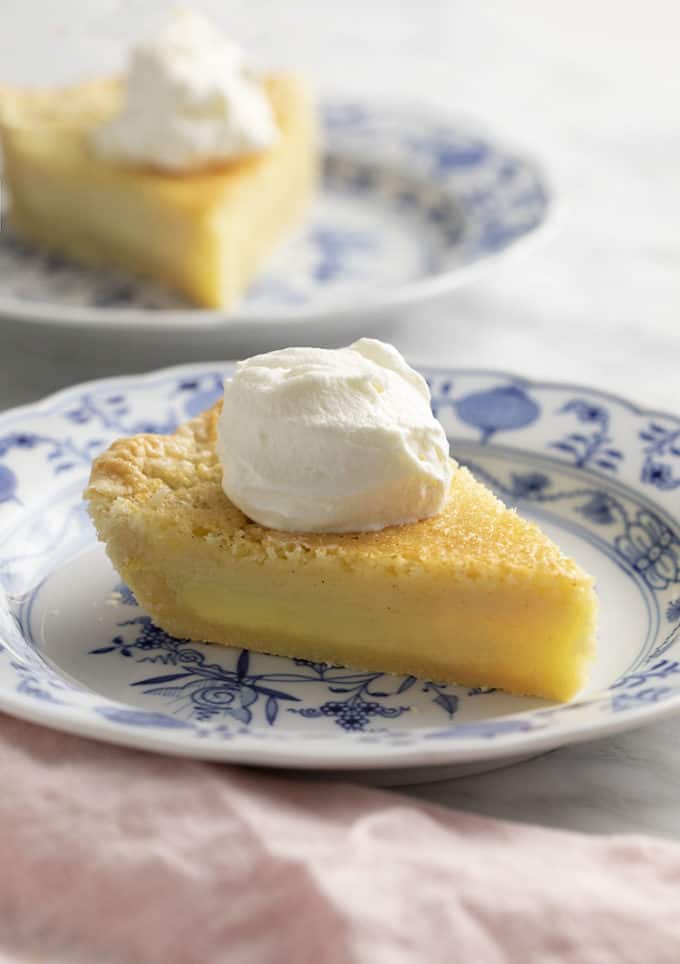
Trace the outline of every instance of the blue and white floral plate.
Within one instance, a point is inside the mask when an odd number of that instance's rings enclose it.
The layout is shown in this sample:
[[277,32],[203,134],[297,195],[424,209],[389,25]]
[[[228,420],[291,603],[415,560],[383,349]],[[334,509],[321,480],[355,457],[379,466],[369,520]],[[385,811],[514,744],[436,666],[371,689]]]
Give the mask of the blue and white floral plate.
[[[496,143],[492,138],[424,108],[389,107],[333,100],[323,103],[322,120],[325,140],[323,177],[319,195],[305,228],[277,251],[238,309],[229,316],[227,328],[263,324],[336,323],[360,309],[365,320],[380,311],[394,318],[397,311],[443,295],[468,278],[473,267],[480,268],[533,234],[546,220],[551,197],[544,177],[534,161]],[[179,297],[131,277],[82,269],[57,256],[40,255],[14,238],[6,226],[0,233],[0,316],[53,326],[97,325],[97,329],[136,326],[207,331],[224,327],[224,312],[193,309]]]
[[427,370],[436,411],[448,433],[454,455],[525,515],[533,518],[595,577],[601,605],[600,650],[589,687],[569,704],[554,704],[420,679],[370,673],[178,640],[156,628],[112,569],[86,515],[81,498],[92,457],[121,434],[169,430],[216,400],[228,364],[184,366],[141,376],[103,380],[68,389],[41,402],[0,415],[0,710],[50,726],[130,746],[211,759],[281,767],[365,770],[466,766],[487,767],[572,742],[621,731],[680,709],[680,418],[640,410],[625,400],[580,387],[528,381],[508,374],[449,370]]

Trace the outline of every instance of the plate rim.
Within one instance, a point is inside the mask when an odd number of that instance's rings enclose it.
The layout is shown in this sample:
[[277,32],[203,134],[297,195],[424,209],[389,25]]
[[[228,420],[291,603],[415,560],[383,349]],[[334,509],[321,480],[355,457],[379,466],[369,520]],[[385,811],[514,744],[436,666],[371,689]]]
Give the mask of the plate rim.
[[[431,376],[449,376],[457,374],[479,377],[502,378],[527,387],[590,393],[624,407],[634,414],[669,419],[680,425],[680,414],[640,405],[627,396],[614,391],[593,387],[582,382],[558,379],[540,379],[504,368],[445,365],[429,362],[425,359],[420,360],[408,353],[407,362],[419,372]],[[67,385],[41,396],[33,401],[0,409],[0,424],[7,418],[24,414],[32,409],[41,408],[58,402],[72,393],[106,386],[121,381],[133,381],[139,384],[167,375],[198,371],[202,373],[214,371],[215,367],[234,367],[243,358],[218,358],[211,361],[186,362],[138,372],[101,376]]]
[[[444,742],[427,748],[406,746],[386,753],[385,748],[367,744],[340,747],[342,751],[330,760],[326,747],[332,740],[311,744],[302,756],[299,747],[291,751],[283,741],[266,745],[222,743],[198,740],[171,742],[162,728],[145,727],[143,732],[93,716],[81,720],[60,712],[58,707],[44,705],[43,713],[31,711],[29,702],[6,700],[0,690],[0,711],[18,719],[79,737],[136,750],[234,765],[243,765],[291,771],[322,771],[330,774],[336,771],[388,771],[406,769],[446,767],[508,759],[521,755],[529,757],[565,747],[607,738],[665,720],[679,713],[680,694],[656,704],[611,717],[564,732],[525,731],[516,736],[508,735],[505,742],[490,741],[484,745],[473,743],[453,746]],[[129,708],[128,704],[109,699],[110,705]]]
[[[538,753],[624,732],[671,716],[680,711],[680,691],[661,702],[634,707],[619,715],[604,715],[588,722],[575,722],[557,730],[534,730],[506,734],[502,740],[460,742],[432,741],[432,745],[403,746],[387,749],[381,744],[333,743],[332,737],[310,742],[301,756],[300,740],[292,750],[282,741],[267,743],[201,741],[188,732],[186,741],[168,738],[168,730],[160,731],[154,727],[126,727],[86,710],[28,700],[20,694],[0,688],[0,710],[13,716],[58,730],[117,745],[173,755],[230,763],[272,767],[289,770],[392,770],[401,768],[434,767],[499,760],[523,753]],[[113,385],[124,383],[132,389],[161,378],[203,373],[235,365],[234,359],[173,365],[138,374],[107,376],[68,386],[29,403],[0,411],[0,424],[60,403],[75,394],[94,389],[105,391]],[[638,416],[667,419],[680,427],[680,415],[639,405],[625,395],[568,381],[536,379],[502,369],[462,367],[414,363],[416,368],[429,377],[462,375],[507,380],[526,387],[582,392],[610,401]],[[130,704],[103,696],[108,705],[130,709]],[[328,744],[334,745],[334,758],[328,759]]]
[[557,231],[564,220],[566,206],[543,162],[528,149],[501,135],[496,135],[488,125],[472,118],[463,112],[450,113],[440,104],[429,102],[423,105],[411,99],[380,96],[368,101],[327,91],[318,97],[319,106],[369,106],[374,112],[387,116],[418,114],[440,124],[455,128],[459,133],[484,140],[492,147],[521,162],[543,189],[545,200],[540,222],[511,240],[505,247],[475,258],[468,263],[393,287],[374,296],[366,295],[358,299],[349,298],[320,308],[308,307],[244,314],[204,308],[155,309],[61,305],[46,301],[28,302],[0,296],[0,321],[14,321],[42,327],[76,329],[94,327],[98,330],[119,330],[157,331],[161,329],[215,331],[229,332],[243,325],[284,327],[291,325],[309,326],[315,324],[340,323],[361,311],[370,315],[430,303],[475,280],[504,259],[527,254],[531,246],[545,242]]

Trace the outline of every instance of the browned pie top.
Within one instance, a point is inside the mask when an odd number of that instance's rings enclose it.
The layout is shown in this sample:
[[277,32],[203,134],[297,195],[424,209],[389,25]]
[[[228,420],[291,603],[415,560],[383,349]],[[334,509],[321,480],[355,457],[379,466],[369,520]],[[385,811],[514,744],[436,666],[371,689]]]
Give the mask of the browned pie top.
[[589,577],[535,526],[507,508],[463,467],[455,470],[448,502],[439,515],[413,524],[389,527],[380,531],[343,534],[291,533],[264,528],[248,519],[226,496],[221,487],[221,467],[215,451],[216,429],[221,403],[181,426],[174,435],[139,435],[117,441],[95,460],[87,493],[94,517],[142,514],[147,522],[163,528],[190,529],[193,536],[222,544],[227,551],[261,558],[276,557],[333,556],[350,567],[367,563],[401,568],[416,565],[432,571],[453,565],[470,578],[495,569],[499,576],[510,577],[529,567],[552,581],[557,577],[589,582]]

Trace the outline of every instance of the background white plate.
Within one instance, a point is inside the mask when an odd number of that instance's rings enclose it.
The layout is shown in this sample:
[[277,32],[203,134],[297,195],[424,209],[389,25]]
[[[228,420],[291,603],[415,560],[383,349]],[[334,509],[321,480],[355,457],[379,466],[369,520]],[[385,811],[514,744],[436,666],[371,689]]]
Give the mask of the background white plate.
[[137,747],[213,759],[285,767],[361,770],[440,767],[485,768],[557,746],[626,729],[680,708],[680,419],[642,411],[624,400],[580,387],[530,382],[504,373],[428,370],[435,409],[450,438],[453,453],[524,514],[535,519],[596,578],[602,609],[599,653],[589,687],[569,704],[553,704],[403,677],[353,671],[176,640],[154,627],[115,574],[95,538],[80,499],[92,456],[120,434],[169,430],[216,399],[227,365],[199,365],[77,386],[37,404],[0,415],[0,709],[47,725]]
[[480,267],[534,233],[547,217],[551,192],[535,162],[508,149],[468,125],[421,107],[387,106],[332,100],[323,103],[324,161],[321,189],[305,228],[278,249],[239,307],[226,319],[224,312],[195,309],[179,296],[129,276],[83,269],[58,256],[41,254],[15,239],[6,225],[0,233],[0,317],[19,318],[43,326],[152,329],[211,332],[237,329],[241,324],[286,327],[294,323],[334,324],[349,313],[371,314],[397,310],[442,295],[464,281],[473,266]]

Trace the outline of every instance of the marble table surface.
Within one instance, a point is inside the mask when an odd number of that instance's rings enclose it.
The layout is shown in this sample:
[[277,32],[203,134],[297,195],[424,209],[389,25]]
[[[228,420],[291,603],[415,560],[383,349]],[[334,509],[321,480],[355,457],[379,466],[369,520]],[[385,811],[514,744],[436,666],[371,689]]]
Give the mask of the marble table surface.
[[[465,288],[417,324],[401,323],[380,331],[413,360],[511,370],[531,376],[594,385],[621,393],[648,407],[680,411],[680,78],[676,53],[680,8],[670,0],[648,0],[644,5],[580,0],[558,5],[529,0],[500,3],[489,0],[377,0],[329,5],[307,0],[251,0],[247,3],[204,0],[196,5],[272,58],[304,68],[326,89],[421,99],[470,116],[541,158],[562,200],[558,225],[542,245],[500,264],[491,274]],[[680,838],[680,717],[625,735],[567,748],[508,769],[406,789],[421,798],[470,811],[590,832],[643,832]],[[112,67],[120,61],[125,44],[158,21],[162,0],[37,1],[0,6],[0,82],[53,82]],[[60,386],[106,372],[134,368],[134,345],[121,345],[117,356],[72,359],[55,345],[37,342],[18,354],[0,330],[0,408],[30,400]],[[233,354],[249,353],[245,342]]]

